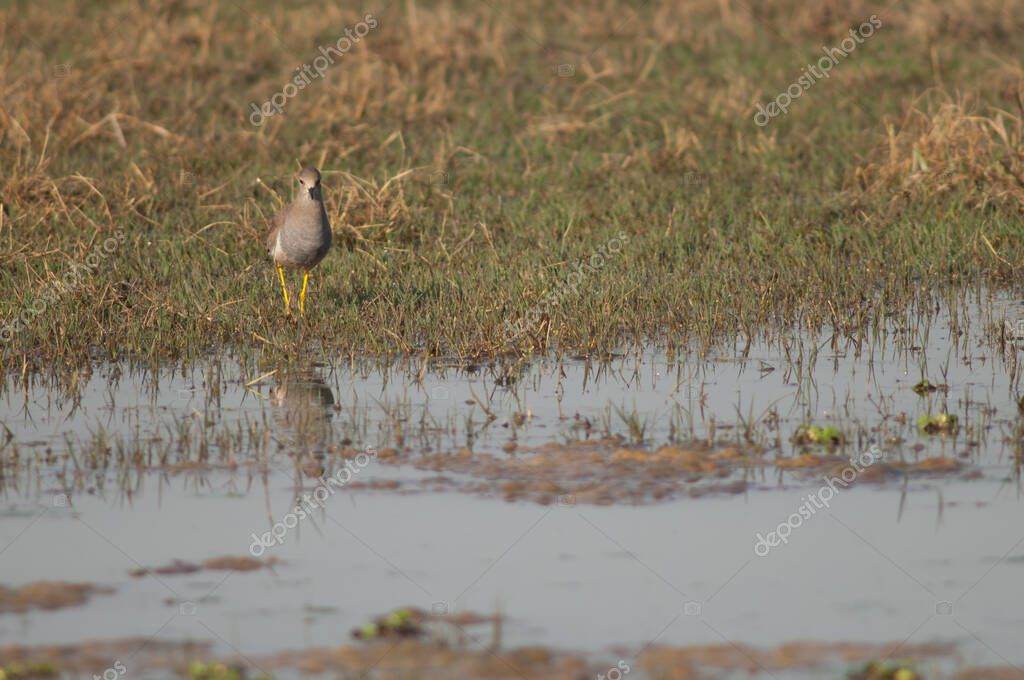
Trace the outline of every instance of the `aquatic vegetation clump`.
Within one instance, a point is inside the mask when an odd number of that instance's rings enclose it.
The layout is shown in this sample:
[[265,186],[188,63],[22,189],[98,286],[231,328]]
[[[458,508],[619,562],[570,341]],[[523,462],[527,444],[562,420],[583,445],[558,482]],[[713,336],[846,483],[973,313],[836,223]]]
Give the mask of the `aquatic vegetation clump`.
[[832,448],[843,445],[845,441],[843,434],[836,426],[816,426],[804,424],[798,428],[796,433],[792,436],[792,442],[796,445],[806,446],[814,444],[823,445]]
[[189,664],[187,671],[187,677],[191,680],[243,680],[246,676],[245,669],[239,666],[229,665],[221,662],[207,663],[196,661]]
[[923,676],[918,672],[913,662],[903,660],[895,661],[882,661],[872,660],[864,664],[858,669],[847,675],[848,680],[923,680]]
[[934,415],[929,414],[921,416],[917,422],[917,426],[920,431],[927,434],[955,434],[959,429],[958,416],[946,413],[939,413]]
[[420,636],[424,631],[422,625],[425,618],[422,611],[402,607],[363,625],[352,632],[354,638],[366,640],[371,640],[383,638]]
[[933,384],[925,378],[913,386],[914,392],[921,396],[938,391],[948,392],[949,388],[948,384]]
[[0,680],[36,680],[40,678],[48,678],[58,675],[58,671],[57,667],[49,663],[30,663],[26,664],[14,663],[0,668]]
[[[441,646],[462,647],[467,637],[465,629],[478,627],[485,624],[493,627],[492,636],[492,645],[496,644],[500,637],[503,618],[501,614],[486,616],[469,612],[449,613],[446,606],[439,611],[427,611],[413,607],[404,607],[395,609],[360,626],[351,631],[351,637],[366,642],[388,640],[396,642],[400,640],[416,640],[433,643]],[[475,635],[468,638],[475,639]]]

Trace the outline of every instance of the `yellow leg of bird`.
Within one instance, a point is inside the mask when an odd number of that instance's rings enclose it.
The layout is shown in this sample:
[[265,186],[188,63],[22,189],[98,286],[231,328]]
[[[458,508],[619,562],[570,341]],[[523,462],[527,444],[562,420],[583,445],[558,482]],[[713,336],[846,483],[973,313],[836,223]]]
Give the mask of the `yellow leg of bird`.
[[277,263],[277,268],[279,273],[280,281],[281,282],[286,314],[290,314],[290,303],[285,281],[283,269],[281,265]]
[[300,295],[300,316],[304,316],[304,303],[306,295],[307,286],[309,275],[308,270],[304,275],[302,288]]

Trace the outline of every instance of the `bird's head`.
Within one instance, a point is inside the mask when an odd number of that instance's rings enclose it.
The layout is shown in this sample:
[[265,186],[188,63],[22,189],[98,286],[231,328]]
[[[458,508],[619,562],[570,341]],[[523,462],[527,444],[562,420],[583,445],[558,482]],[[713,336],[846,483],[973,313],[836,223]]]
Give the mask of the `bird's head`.
[[315,200],[321,200],[320,183],[321,177],[320,173],[315,167],[307,166],[300,171],[296,177],[302,191],[307,193],[308,197]]

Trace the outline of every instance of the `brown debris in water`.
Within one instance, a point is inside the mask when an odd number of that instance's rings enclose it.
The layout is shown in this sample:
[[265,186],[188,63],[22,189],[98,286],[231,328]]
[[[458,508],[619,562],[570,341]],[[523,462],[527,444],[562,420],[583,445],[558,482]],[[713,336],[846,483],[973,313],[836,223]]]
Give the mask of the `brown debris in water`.
[[775,460],[775,466],[783,470],[792,469],[798,469],[819,468],[831,466],[845,462],[844,458],[836,456],[821,456],[810,453],[804,453],[790,458],[780,457]]
[[352,631],[352,638],[368,641],[413,637],[423,640],[432,640],[443,645],[454,638],[461,647],[468,640],[476,641],[477,637],[466,632],[466,628],[478,628],[486,624],[492,628],[490,648],[496,648],[500,643],[503,618],[500,614],[484,616],[470,612],[448,613],[429,612],[415,607],[402,607],[380,616]]
[[743,468],[762,465],[763,461],[754,453],[731,446],[710,446],[705,443],[665,445],[655,450],[623,446],[619,437],[562,444],[549,444],[514,455],[497,456],[463,449],[454,453],[431,454],[410,458],[394,456],[381,459],[384,464],[412,463],[419,469],[440,473],[472,476],[476,481],[458,482],[450,478],[436,477],[430,480],[431,487],[446,483],[460,490],[487,495],[500,495],[507,500],[528,500],[539,503],[585,504],[646,503],[685,495],[726,494],[742,493],[746,488],[746,481],[735,478],[735,473]]
[[206,569],[218,571],[228,571],[247,572],[269,567],[273,565],[275,561],[273,558],[265,561],[256,559],[251,557],[227,556],[209,559],[203,562],[202,566]]
[[396,642],[356,645],[285,652],[257,661],[261,668],[294,668],[308,674],[335,673],[357,676],[372,671],[376,679],[415,677],[424,680],[459,678],[549,678],[553,680],[577,680],[582,677],[595,675],[601,669],[590,665],[580,656],[537,646],[501,651],[476,651],[417,641],[413,639],[403,639]]
[[956,648],[950,643],[893,644],[799,641],[783,644],[771,649],[761,649],[741,644],[717,644],[680,647],[652,646],[641,653],[638,659],[640,666],[652,676],[669,680],[684,680],[688,678],[703,677],[698,671],[714,670],[722,672],[755,674],[779,670],[812,670],[836,663],[850,664],[861,663],[890,656],[894,648],[899,646],[899,657],[929,659],[952,656]]
[[935,473],[948,473],[959,472],[963,466],[957,459],[945,457],[933,457],[921,461],[908,467],[909,471]]
[[[763,458],[757,449],[697,442],[665,445],[655,449],[624,445],[620,437],[564,443],[552,443],[511,454],[491,454],[463,449],[450,453],[388,455],[379,461],[391,465],[411,465],[438,475],[417,481],[418,488],[435,491],[451,489],[514,501],[525,500],[541,504],[584,505],[604,505],[620,503],[643,504],[678,498],[746,493],[751,470],[762,470],[774,464],[777,469],[816,476],[841,476],[846,468],[854,467],[857,474],[852,482],[882,482],[918,475],[950,475],[964,472],[965,466],[954,458],[932,458],[910,462],[888,459],[857,467],[843,455],[806,453],[791,457]],[[409,490],[408,485],[391,480],[388,484],[364,487]]]
[[985,667],[967,668],[961,671],[954,676],[954,680],[1024,680],[1024,671],[1019,668],[1006,666],[999,667]]
[[785,470],[812,470],[816,475],[841,476],[844,469],[853,467],[857,473],[856,478],[848,483],[860,482],[879,482],[902,477],[904,475],[935,475],[954,474],[965,470],[965,465],[955,458],[943,457],[933,457],[913,462],[893,461],[878,461],[871,465],[855,467],[850,460],[839,456],[821,456],[809,453],[805,453],[791,458],[779,457],[774,462],[776,467]]
[[87,641],[75,644],[16,645],[0,646],[0,659],[9,664],[16,663],[24,665],[45,663],[54,665],[63,673],[75,672],[94,673],[99,669],[110,667],[113,659],[132,657],[132,673],[148,670],[177,668],[183,658],[198,658],[209,654],[212,645],[207,642],[178,642],[139,637],[98,641]]
[[112,593],[113,589],[82,583],[75,583],[52,581],[36,581],[14,589],[0,586],[0,613],[14,612],[19,613],[35,609],[51,610],[85,604],[93,595]]
[[[698,442],[667,444],[657,448],[627,445],[621,436],[564,443],[551,443],[528,449],[519,448],[501,453],[477,452],[467,448],[452,452],[418,453],[410,449],[400,451],[391,449],[377,460],[386,465],[410,465],[436,475],[409,481],[388,480],[356,481],[349,486],[354,489],[389,490],[401,493],[456,491],[541,504],[582,505],[645,504],[681,498],[746,493],[758,480],[764,481],[772,467],[781,472],[789,472],[799,479],[840,477],[847,483],[885,483],[910,477],[959,476],[964,480],[981,476],[981,471],[953,457],[900,460],[896,454],[883,454],[871,464],[861,459],[830,451],[804,451],[792,456],[766,457],[758,447]],[[851,480],[848,468],[856,473]]]
[[205,570],[247,572],[271,567],[276,563],[276,559],[261,560],[250,557],[224,556],[206,560],[201,563],[194,563],[181,560],[174,560],[170,564],[154,568],[143,567],[130,570],[129,574],[136,578],[143,577],[151,574],[160,575],[178,575],[195,573]]
[[[127,639],[66,645],[14,646],[0,647],[0,655],[6,662],[54,664],[61,672],[93,672],[115,658],[137,653],[132,666],[133,674],[164,670],[183,674],[191,662],[218,663],[262,672],[294,669],[307,674],[337,674],[356,677],[370,673],[381,680],[414,677],[424,680],[456,678],[540,678],[556,680],[575,680],[607,671],[607,661],[536,645],[501,651],[496,645],[479,649],[414,638],[353,643],[340,646],[286,651],[262,657],[210,659],[210,643]],[[739,644],[719,644],[680,646],[655,645],[640,651],[633,668],[638,675],[665,680],[699,680],[729,674],[767,675],[781,671],[813,672],[890,657],[898,647],[900,659],[936,660],[954,658],[955,646],[950,643],[871,643],[796,641],[765,649]],[[1009,668],[993,667],[963,670],[955,680],[1024,680],[1024,674]],[[494,618],[470,615],[475,622]]]

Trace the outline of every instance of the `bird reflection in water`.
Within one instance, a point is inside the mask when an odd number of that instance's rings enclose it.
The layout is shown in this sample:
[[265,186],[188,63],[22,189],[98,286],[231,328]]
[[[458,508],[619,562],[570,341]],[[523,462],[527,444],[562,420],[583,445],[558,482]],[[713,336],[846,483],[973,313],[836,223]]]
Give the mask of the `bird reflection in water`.
[[277,373],[277,383],[270,389],[269,398],[273,408],[273,419],[279,443],[288,448],[291,455],[307,475],[318,476],[323,473],[323,463],[331,438],[331,421],[335,404],[334,394],[318,373],[312,368],[297,369],[279,369]]

